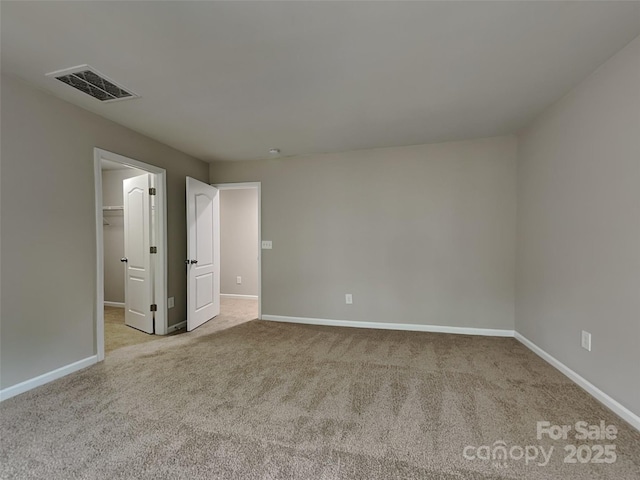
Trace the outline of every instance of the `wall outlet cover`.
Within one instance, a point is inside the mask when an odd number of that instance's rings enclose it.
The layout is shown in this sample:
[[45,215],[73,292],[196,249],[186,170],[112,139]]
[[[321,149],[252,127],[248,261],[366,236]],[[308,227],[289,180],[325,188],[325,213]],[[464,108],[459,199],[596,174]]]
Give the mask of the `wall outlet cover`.
[[241,285],[242,283],[242,278],[241,276],[237,276],[236,279],[236,284]]
[[353,299],[352,294],[345,294],[345,300],[346,304],[353,304]]
[[174,307],[175,305],[175,298],[173,297],[169,297],[167,301],[167,306],[169,309]]
[[267,240],[263,240],[262,243],[262,249],[272,249],[272,241]]

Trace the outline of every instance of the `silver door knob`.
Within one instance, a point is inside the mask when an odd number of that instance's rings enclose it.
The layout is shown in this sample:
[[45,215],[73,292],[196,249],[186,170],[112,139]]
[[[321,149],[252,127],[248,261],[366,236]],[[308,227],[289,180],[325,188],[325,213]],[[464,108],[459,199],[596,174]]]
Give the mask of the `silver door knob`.
[[120,261],[124,263],[128,262],[128,258],[124,257],[122,257]]

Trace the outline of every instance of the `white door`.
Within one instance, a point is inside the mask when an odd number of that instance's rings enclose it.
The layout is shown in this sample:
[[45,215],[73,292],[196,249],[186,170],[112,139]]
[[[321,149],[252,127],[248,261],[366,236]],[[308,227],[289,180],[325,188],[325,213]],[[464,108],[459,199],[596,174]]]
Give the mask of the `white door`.
[[187,301],[188,305],[187,316],[187,330],[191,331],[220,313],[220,233],[219,192],[216,188],[187,176],[186,181],[187,209]]
[[150,250],[151,218],[151,205],[149,192],[150,182],[150,175],[147,174],[123,180],[124,206],[124,226],[125,256],[122,260],[125,264],[125,324],[148,333],[154,333],[153,314],[151,307],[153,300],[153,280]]

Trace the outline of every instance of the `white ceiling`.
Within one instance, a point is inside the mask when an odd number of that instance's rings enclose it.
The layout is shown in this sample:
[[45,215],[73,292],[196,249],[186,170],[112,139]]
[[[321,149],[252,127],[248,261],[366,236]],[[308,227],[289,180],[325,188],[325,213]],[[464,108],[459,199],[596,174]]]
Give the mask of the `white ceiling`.
[[[640,33],[640,2],[89,2],[1,2],[2,69],[64,99],[207,161],[266,158],[272,146],[290,155],[416,144],[499,135],[517,131]],[[103,104],[43,74],[85,63],[141,95],[141,99]]]

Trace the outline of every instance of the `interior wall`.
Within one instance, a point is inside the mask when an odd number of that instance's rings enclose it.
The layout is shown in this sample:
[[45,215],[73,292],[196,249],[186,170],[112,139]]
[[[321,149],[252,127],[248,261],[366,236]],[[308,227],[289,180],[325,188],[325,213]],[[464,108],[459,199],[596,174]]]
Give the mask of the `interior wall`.
[[[518,232],[516,326],[517,331],[632,411],[640,415],[638,368],[640,364],[640,163],[640,37],[638,37],[547,111],[520,136],[518,184]],[[592,333],[592,352],[581,348],[581,330]]]
[[170,325],[186,319],[186,235],[185,176],[189,176],[207,182],[208,164],[30,86],[14,77],[3,74],[1,79],[2,165],[1,189],[2,271],[0,343],[0,388],[5,388],[96,354],[95,312],[96,308],[96,254],[93,149],[97,147],[167,169],[168,239],[168,294],[175,297],[176,307],[168,311]]
[[[258,296],[258,191],[254,188],[246,189],[220,189],[221,279],[221,294],[229,294]],[[238,285],[236,280],[239,275],[242,283]]]
[[[273,250],[262,250],[262,305],[264,314],[371,322],[401,323],[505,329],[514,329],[515,220],[516,208],[516,138],[510,136],[470,141],[285,158],[262,161],[220,162],[211,164],[210,183],[261,181],[262,239],[273,241]],[[353,305],[345,305],[345,293],[353,294]]]
[[[104,248],[104,300],[109,302],[124,303],[125,299],[125,270],[121,260],[124,255],[124,218],[122,210],[112,212],[108,211],[103,212],[104,217],[110,224],[103,226]],[[102,190],[103,206],[123,206],[123,180],[149,173],[135,168],[128,168],[119,170],[102,170]]]

